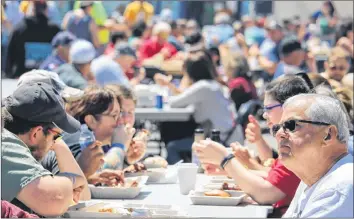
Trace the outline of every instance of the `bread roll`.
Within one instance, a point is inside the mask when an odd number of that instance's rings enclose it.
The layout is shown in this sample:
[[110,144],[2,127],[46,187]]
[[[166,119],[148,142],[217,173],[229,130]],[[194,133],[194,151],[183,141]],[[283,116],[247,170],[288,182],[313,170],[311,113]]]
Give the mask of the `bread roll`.
[[227,192],[220,190],[214,190],[206,192],[203,194],[206,196],[210,196],[225,197],[231,197],[231,195]]

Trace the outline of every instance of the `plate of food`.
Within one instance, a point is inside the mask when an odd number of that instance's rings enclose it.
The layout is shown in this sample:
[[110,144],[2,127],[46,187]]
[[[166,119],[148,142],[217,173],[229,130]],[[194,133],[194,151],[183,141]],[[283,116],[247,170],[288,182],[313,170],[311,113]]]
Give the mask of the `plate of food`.
[[125,184],[121,183],[116,186],[96,186],[90,185],[91,194],[92,198],[99,199],[132,199],[138,196],[141,190],[146,183],[148,179],[148,176],[140,176],[136,177],[129,177],[125,179],[124,183]]
[[65,213],[64,217],[68,217],[95,218],[114,218],[112,217],[121,218],[130,218],[134,217],[153,218],[159,217],[164,218],[168,217],[179,218],[184,218],[189,216],[177,206],[169,205],[159,205],[137,204],[109,203],[105,202],[86,202],[88,203],[83,203],[75,208],[71,208]]
[[123,204],[113,203],[109,203],[99,202],[97,203],[84,203],[83,202],[81,206],[76,206],[76,208],[71,207],[64,215],[65,218],[125,218],[129,216],[130,212],[121,205]]
[[149,157],[144,160],[143,163],[146,167],[146,168],[150,169],[148,168],[166,168],[168,167],[168,163],[163,157],[157,156],[153,156],[155,157]]
[[246,196],[245,193],[237,191],[212,190],[198,191],[194,191],[194,190],[189,193],[189,197],[194,205],[203,205],[224,206],[235,206],[241,203]]
[[151,168],[147,169],[145,165],[142,163],[138,163],[128,167],[124,170],[125,176],[126,177],[149,176],[148,177],[147,183],[151,183],[156,182],[162,179],[166,176],[167,170],[166,168]]

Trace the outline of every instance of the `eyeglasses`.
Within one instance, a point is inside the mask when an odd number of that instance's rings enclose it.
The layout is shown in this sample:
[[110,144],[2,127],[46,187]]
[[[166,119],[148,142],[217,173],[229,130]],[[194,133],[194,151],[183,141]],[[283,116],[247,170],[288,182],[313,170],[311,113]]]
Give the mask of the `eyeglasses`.
[[304,120],[287,120],[289,121],[285,121],[283,124],[279,124],[273,125],[272,129],[272,133],[275,138],[276,134],[282,127],[285,132],[287,131],[294,132],[296,128],[298,122],[299,123],[306,123],[316,125],[328,126],[331,125],[331,124],[323,122],[314,121]]
[[120,114],[109,115],[111,114],[101,114],[97,116],[104,116],[111,117],[116,121],[117,121],[123,116],[123,112],[118,113]]
[[330,69],[333,71],[340,70],[338,71],[343,71],[347,68],[343,66],[330,66]]
[[122,111],[121,114],[122,117],[130,116],[134,115],[134,112],[132,111]]
[[60,133],[52,129],[48,129],[46,130],[55,134],[53,138],[54,141],[58,141],[58,140],[62,139],[63,135]]
[[280,107],[283,105],[281,104],[276,104],[274,105],[268,106],[264,106],[263,108],[264,112],[266,112],[272,110],[273,108]]

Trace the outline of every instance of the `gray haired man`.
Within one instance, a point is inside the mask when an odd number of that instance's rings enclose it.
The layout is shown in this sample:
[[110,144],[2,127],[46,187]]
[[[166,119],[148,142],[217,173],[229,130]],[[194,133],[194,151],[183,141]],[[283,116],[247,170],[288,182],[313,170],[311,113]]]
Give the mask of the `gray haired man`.
[[317,217],[353,217],[353,156],[348,153],[347,145],[349,136],[349,130],[346,116],[337,99],[318,94],[301,94],[288,99],[283,106],[283,112],[281,123],[273,126],[273,133],[277,138],[279,150],[279,158],[287,168],[296,174],[302,181],[300,185],[304,187],[295,208],[291,212],[287,212],[286,217],[296,217],[300,218]]

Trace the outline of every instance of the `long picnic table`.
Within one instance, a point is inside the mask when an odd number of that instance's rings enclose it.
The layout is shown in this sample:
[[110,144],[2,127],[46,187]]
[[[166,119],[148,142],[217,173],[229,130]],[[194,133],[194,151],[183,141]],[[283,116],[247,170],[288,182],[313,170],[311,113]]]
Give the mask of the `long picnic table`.
[[[134,199],[118,200],[108,200],[111,202],[115,202],[127,204],[141,204],[164,205],[174,205],[179,206],[182,210],[187,211],[188,217],[197,218],[266,218],[268,214],[272,212],[273,208],[272,206],[265,206],[249,204],[241,204],[237,206],[213,206],[193,205],[190,199],[187,195],[181,195],[180,192],[178,183],[174,184],[150,184],[146,185],[139,195],[139,196]],[[203,174],[198,174],[197,177],[196,188],[200,188],[209,182],[210,177]],[[95,199],[98,201],[109,201],[106,199]]]

